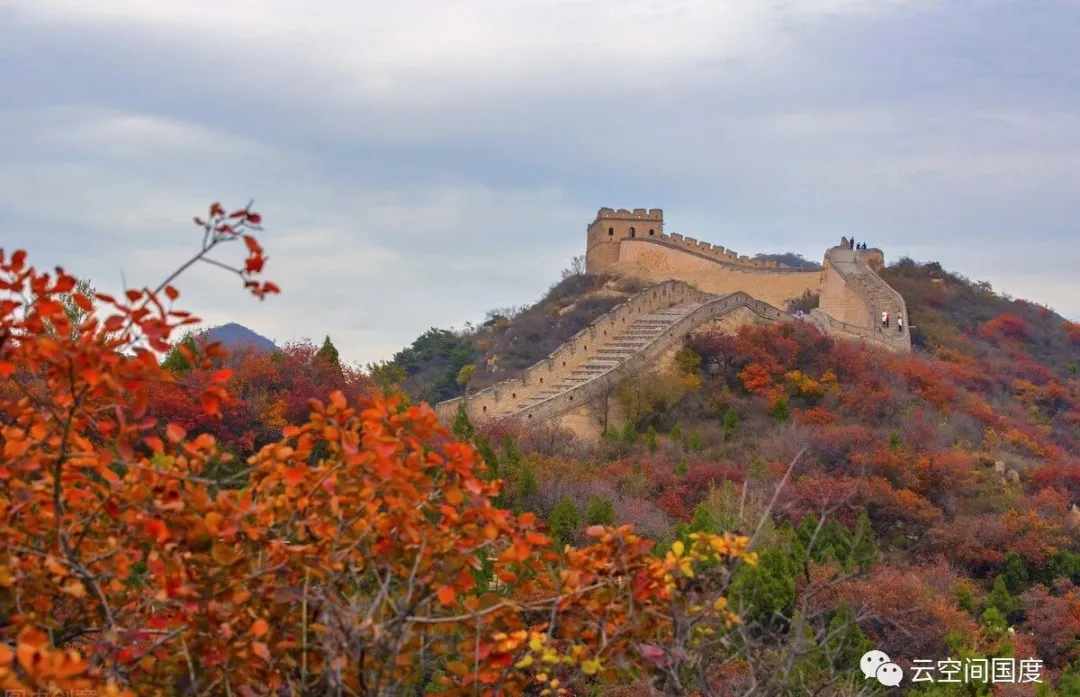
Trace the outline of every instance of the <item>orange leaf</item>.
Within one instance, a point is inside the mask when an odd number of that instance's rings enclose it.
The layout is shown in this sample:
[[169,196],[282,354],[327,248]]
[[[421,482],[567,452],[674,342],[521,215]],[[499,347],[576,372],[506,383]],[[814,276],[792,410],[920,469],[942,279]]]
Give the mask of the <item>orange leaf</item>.
[[16,368],[14,363],[3,361],[5,362],[0,362],[0,378],[8,378],[14,373]]
[[211,380],[216,383],[223,383],[229,380],[233,373],[232,369],[228,368],[222,368],[211,375]]
[[460,489],[456,486],[452,486],[446,490],[445,495],[448,503],[454,506],[461,504],[463,500],[463,495]]
[[253,642],[252,649],[254,653],[268,663],[270,662],[270,653],[268,647],[263,642]]
[[171,422],[166,429],[166,436],[171,443],[179,443],[186,435],[186,430],[182,427]]
[[261,638],[262,636],[266,635],[269,630],[269,625],[265,620],[260,618],[252,625],[251,630],[252,634],[257,638]]
[[161,439],[155,436],[149,436],[144,439],[144,443],[156,453],[162,453],[164,450],[164,445]]
[[446,585],[442,585],[437,592],[438,601],[445,605],[452,605],[456,598],[456,593],[453,587]]

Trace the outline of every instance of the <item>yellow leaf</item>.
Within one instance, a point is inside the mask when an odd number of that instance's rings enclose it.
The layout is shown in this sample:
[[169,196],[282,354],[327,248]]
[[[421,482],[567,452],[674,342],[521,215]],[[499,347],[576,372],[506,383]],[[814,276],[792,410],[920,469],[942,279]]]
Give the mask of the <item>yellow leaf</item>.
[[76,579],[72,578],[65,582],[62,588],[63,592],[78,598],[84,598],[87,594],[85,587],[81,582]]
[[516,663],[515,664],[515,668],[519,669],[523,669],[531,666],[534,662],[534,657],[531,655],[527,655]]
[[584,673],[588,675],[594,675],[600,671],[600,663],[598,659],[590,659],[582,662],[581,664],[581,668]]
[[458,661],[452,661],[446,664],[447,671],[462,678],[471,671],[468,666],[462,662]]
[[683,556],[685,549],[684,544],[680,541],[675,541],[672,546],[672,550],[673,554],[677,557]]

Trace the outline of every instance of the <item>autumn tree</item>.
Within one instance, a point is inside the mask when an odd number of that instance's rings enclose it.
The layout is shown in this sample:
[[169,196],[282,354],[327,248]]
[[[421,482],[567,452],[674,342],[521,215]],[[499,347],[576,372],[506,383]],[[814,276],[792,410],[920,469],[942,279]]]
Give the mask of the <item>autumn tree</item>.
[[[351,402],[340,390],[310,402],[304,422],[284,426],[278,439],[259,448],[239,473],[250,485],[231,488],[205,474],[212,463],[226,456],[214,436],[157,420],[150,408],[149,387],[178,384],[183,377],[158,363],[175,331],[199,320],[173,306],[180,294],[173,283],[185,269],[204,262],[229,270],[259,299],[279,290],[258,278],[267,259],[254,235],[261,217],[248,207],[230,213],[215,203],[206,218],[195,219],[204,234],[201,249],[155,289],[128,290],[120,299],[99,292],[94,299],[114,312],[102,319],[90,314],[74,327],[56,297],[76,290],[76,279],[58,268],[53,276],[28,266],[22,250],[0,260],[0,377],[18,384],[20,396],[0,401],[0,686],[7,690],[94,690],[103,695],[411,694],[438,689],[445,694],[566,694],[568,689],[639,676],[666,694],[682,694],[686,679],[739,623],[725,596],[734,568],[756,564],[747,537],[697,534],[661,555],[629,526],[588,528],[589,545],[557,555],[533,513],[514,514],[493,504],[501,489],[470,444],[454,441],[427,405],[405,405],[400,396],[357,394]],[[236,400],[226,387],[233,374],[219,345],[176,347],[194,376],[213,370],[199,388],[202,411],[219,419]],[[209,254],[232,241],[243,241],[248,257],[236,268]],[[499,581],[497,592],[478,586],[479,569]],[[92,300],[75,291],[72,302],[87,311]]]

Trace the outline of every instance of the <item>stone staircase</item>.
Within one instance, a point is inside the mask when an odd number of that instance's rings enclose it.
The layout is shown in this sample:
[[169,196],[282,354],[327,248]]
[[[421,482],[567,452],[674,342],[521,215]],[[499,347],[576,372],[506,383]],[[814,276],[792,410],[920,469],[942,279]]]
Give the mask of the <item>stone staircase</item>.
[[588,357],[563,380],[538,391],[532,395],[514,403],[508,413],[513,413],[532,407],[576,388],[620,365],[654,341],[673,325],[702,304],[692,302],[656,310],[636,320],[625,329],[594,349],[592,355]]
[[[622,303],[517,377],[506,380],[468,395],[467,406],[470,419],[486,420],[510,417],[533,423],[567,414],[610,392],[621,381],[650,368],[666,350],[702,324],[745,308],[766,321],[794,321],[795,317],[742,291],[721,296],[704,293],[682,281],[671,280],[658,284]],[[885,308],[893,318],[907,311],[902,298],[851,250],[833,248],[828,257],[841,276],[864,297],[874,318]],[[802,318],[827,333],[862,340],[893,350],[908,352],[911,348],[909,332],[883,331],[877,326],[857,326],[842,322],[816,309]],[[463,402],[461,397],[437,403],[434,407],[441,422],[449,425]]]

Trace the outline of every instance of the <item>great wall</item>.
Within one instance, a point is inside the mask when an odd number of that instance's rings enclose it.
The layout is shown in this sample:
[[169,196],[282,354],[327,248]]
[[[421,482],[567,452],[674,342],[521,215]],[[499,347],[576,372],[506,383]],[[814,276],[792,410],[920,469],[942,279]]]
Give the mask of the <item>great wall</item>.
[[[807,321],[832,336],[865,342],[892,351],[911,352],[908,327],[883,329],[878,319],[883,312],[907,319],[905,300],[876,273],[885,263],[881,249],[852,249],[846,238],[825,252],[822,269],[807,271],[747,257],[725,248],[664,231],[662,210],[602,208],[587,229],[586,272],[632,278],[652,284],[591,324],[521,375],[468,395],[466,402],[469,418],[480,421],[510,417],[530,423],[554,422],[583,436],[595,436],[622,417],[610,396],[618,385],[629,377],[669,365],[691,332],[714,329],[731,332],[740,325],[757,322]],[[781,309],[806,292],[819,294],[819,307],[798,318]],[[463,400],[458,398],[439,403],[434,407],[442,423],[451,423]]]

